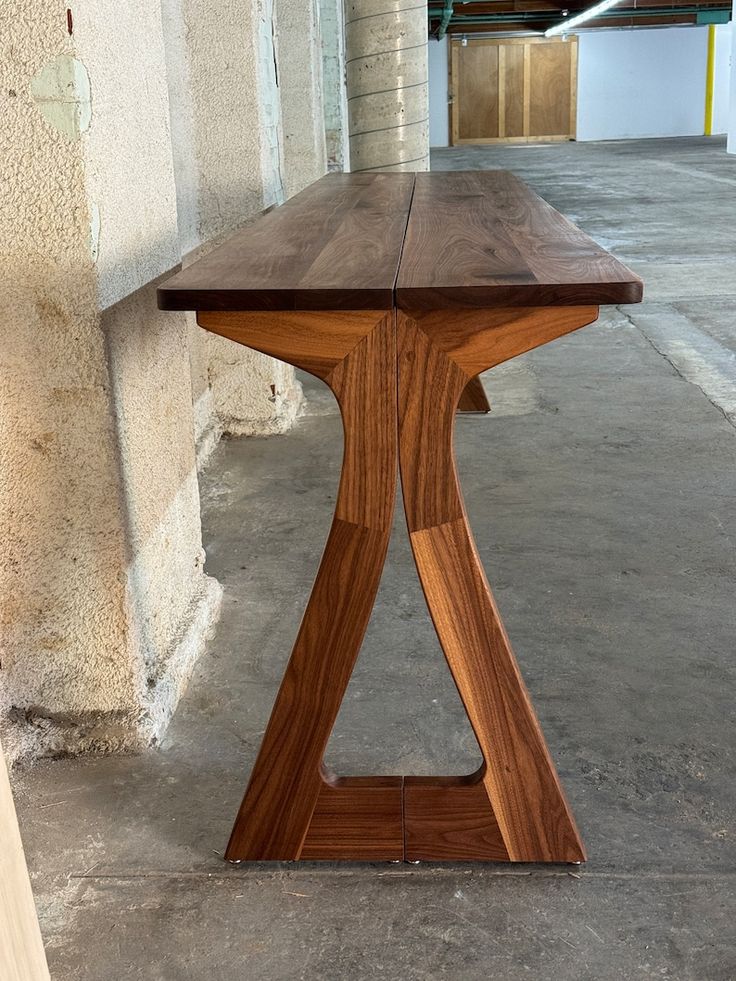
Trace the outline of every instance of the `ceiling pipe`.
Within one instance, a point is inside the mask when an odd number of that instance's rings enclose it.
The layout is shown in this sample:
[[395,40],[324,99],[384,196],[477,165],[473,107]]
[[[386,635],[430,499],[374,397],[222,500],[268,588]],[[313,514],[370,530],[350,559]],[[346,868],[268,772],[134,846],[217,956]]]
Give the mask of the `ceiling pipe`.
[[550,28],[545,31],[545,37],[551,37],[569,32],[573,27],[593,19],[602,14],[611,8],[617,5],[622,0],[600,0],[602,1],[571,17],[566,17],[559,23]]
[[453,15],[454,0],[445,0],[445,4],[441,14],[441,19],[438,31],[438,39],[442,39],[445,35]]
[[[595,20],[615,19],[660,16],[667,16],[692,15],[704,12],[704,8],[694,6],[673,8],[651,7],[625,8],[612,9],[597,15]],[[453,26],[460,27],[473,24],[492,24],[496,23],[544,20],[549,14],[544,11],[526,11],[522,12],[505,12],[501,14],[488,14],[464,17],[453,21]],[[731,7],[708,8],[709,13],[722,12],[729,12]],[[569,25],[571,18],[562,23],[570,30]]]

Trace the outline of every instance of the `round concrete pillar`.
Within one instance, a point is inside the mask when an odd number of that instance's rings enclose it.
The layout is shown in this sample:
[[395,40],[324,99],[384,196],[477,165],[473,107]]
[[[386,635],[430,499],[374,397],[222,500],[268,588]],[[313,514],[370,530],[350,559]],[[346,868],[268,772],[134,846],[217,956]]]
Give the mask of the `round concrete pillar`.
[[351,168],[352,172],[419,170],[429,170],[427,19],[426,6],[418,5],[415,0],[346,0],[346,62]]

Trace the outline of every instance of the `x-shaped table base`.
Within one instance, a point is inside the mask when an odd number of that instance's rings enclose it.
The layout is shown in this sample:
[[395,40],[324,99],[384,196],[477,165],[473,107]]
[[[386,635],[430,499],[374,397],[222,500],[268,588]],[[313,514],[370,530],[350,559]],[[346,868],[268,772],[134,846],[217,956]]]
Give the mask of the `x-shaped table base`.
[[[343,466],[334,519],[321,564],[226,853],[228,860],[482,860],[536,862],[579,862],[585,859],[584,849],[488,585],[467,522],[454,463],[452,444],[455,413],[470,384],[484,370],[597,320],[597,305],[475,309],[465,308],[409,313],[401,310],[340,312],[199,312],[200,326],[300,367],[326,381],[340,405],[345,435]],[[392,526],[398,462],[412,551],[432,619],[483,756],[480,771],[463,777],[336,777],[324,771],[323,756],[359,652],[376,597]]]

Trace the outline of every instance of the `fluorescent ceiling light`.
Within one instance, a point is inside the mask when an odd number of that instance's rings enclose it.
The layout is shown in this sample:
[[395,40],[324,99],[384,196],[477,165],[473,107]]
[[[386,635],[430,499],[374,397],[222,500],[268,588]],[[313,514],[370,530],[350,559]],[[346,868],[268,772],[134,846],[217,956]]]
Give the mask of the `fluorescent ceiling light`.
[[546,37],[567,33],[574,27],[595,17],[599,14],[609,9],[617,4],[620,0],[602,0],[602,1],[574,16],[566,18],[560,23],[548,29],[544,32]]

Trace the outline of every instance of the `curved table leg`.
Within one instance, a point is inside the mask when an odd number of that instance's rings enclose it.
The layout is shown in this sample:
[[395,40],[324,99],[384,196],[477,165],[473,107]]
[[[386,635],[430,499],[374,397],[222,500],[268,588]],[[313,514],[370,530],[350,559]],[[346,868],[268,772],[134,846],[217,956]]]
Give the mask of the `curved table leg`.
[[574,309],[568,313],[548,315],[535,311],[471,311],[456,317],[449,311],[414,319],[399,311],[397,324],[399,391],[399,455],[404,502],[413,553],[432,619],[482,752],[485,767],[469,778],[405,778],[406,859],[499,858],[530,862],[577,862],[585,859],[583,846],[483,571],[469,528],[455,470],[452,446],[454,415],[469,377],[499,362],[597,318],[595,308]]
[[[222,334],[296,362],[326,380],[336,396],[342,413],[345,436],[343,467],[333,523],[321,564],[226,853],[228,860],[295,860],[301,858],[403,859],[401,777],[332,779],[322,771],[322,759],[369,620],[384,563],[392,522],[397,470],[395,335],[394,312],[377,313],[359,320],[352,335],[326,337],[330,323],[342,331],[340,316],[303,315],[313,321],[294,338],[289,325],[302,315],[244,315],[238,319],[215,314],[199,316],[211,330],[213,320]],[[304,352],[297,362],[294,350],[321,329],[326,336],[321,349]],[[279,323],[285,332],[277,339]]]
[[[597,319],[596,307],[472,311],[438,311],[415,319],[405,314],[346,313],[200,314],[200,323],[211,330],[296,364],[326,380],[339,400],[345,431],[345,453],[334,521],[314,587],[226,853],[229,860],[360,859],[473,859],[527,861],[581,861],[586,856],[484,575],[467,524],[452,457],[453,419],[467,382],[491,366]],[[485,759],[478,773],[465,777],[333,777],[322,770],[323,754],[354,665],[377,592],[391,528],[397,459],[397,410],[402,488],[412,547],[432,618]]]
[[479,376],[476,375],[469,380],[465,386],[459,400],[458,409],[459,412],[472,412],[489,413],[491,409],[483,384]]

